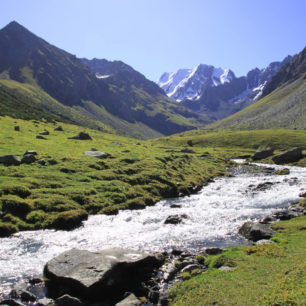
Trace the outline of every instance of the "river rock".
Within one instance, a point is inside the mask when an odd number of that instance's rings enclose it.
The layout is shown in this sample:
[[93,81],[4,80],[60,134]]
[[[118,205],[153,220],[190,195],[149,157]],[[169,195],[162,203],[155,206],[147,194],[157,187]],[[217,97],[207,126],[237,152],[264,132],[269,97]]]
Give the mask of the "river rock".
[[304,191],[305,192],[301,192],[299,195],[299,197],[306,197],[306,192]]
[[77,135],[72,137],[67,138],[70,139],[85,140],[92,140],[91,136],[87,133],[83,132],[81,132]]
[[273,155],[274,150],[272,148],[268,147],[262,147],[262,146],[257,149],[257,150],[251,158],[254,160],[260,160],[268,157]]
[[165,224],[177,224],[182,223],[183,219],[187,219],[189,217],[185,214],[181,214],[183,215],[176,215],[168,216],[164,223]]
[[30,164],[36,161],[36,159],[35,155],[30,154],[26,154],[26,156],[25,154],[21,160],[21,163]]
[[288,220],[298,216],[298,213],[291,211],[290,211],[284,210],[286,211],[281,211],[277,212],[272,216],[275,217],[276,219],[283,220]]
[[214,248],[207,248],[205,249],[205,253],[208,255],[217,255],[223,253],[225,250],[221,248],[216,247]]
[[171,203],[170,208],[180,208],[183,206],[179,204],[172,204]]
[[295,147],[297,148],[293,148],[280,153],[280,154],[274,156],[272,159],[275,163],[276,164],[281,164],[295,162],[299,160],[299,159],[303,157],[301,148]]
[[274,234],[274,232],[268,224],[256,223],[249,221],[245,222],[239,230],[239,234],[250,240],[255,241],[257,241],[263,239],[267,239],[271,238]]
[[159,255],[146,254],[131,250],[121,249],[111,249],[95,252],[74,249],[63,253],[51,260],[45,265],[44,274],[51,281],[46,283],[51,297],[56,297],[57,291],[93,301],[111,300],[114,305],[122,299],[125,292],[132,292],[143,297],[141,282],[150,276],[154,269],[162,265],[164,259]]
[[19,284],[18,284],[9,294],[11,298],[16,299],[20,299],[24,302],[34,302],[36,299],[35,295],[34,295],[30,292],[27,289],[27,284],[23,283]]
[[54,306],[54,303],[52,299],[46,298],[41,298],[43,299],[39,299],[37,302],[37,306]]
[[15,306],[25,306],[25,305],[19,302],[12,299],[8,299],[0,301],[0,305],[4,305]]
[[123,300],[115,305],[116,306],[136,306],[141,305],[141,303],[133,293],[130,294]]
[[98,151],[94,151],[90,150],[92,151],[85,151],[84,154],[88,156],[95,157],[101,159],[103,159],[111,156],[109,155],[111,154],[107,153]]
[[85,304],[81,302],[78,298],[70,296],[71,295],[66,294],[56,299],[55,304],[57,306],[85,306]]
[[20,165],[21,163],[21,161],[19,157],[15,155],[3,155],[5,156],[0,156],[0,163],[1,163],[7,166],[16,165]]

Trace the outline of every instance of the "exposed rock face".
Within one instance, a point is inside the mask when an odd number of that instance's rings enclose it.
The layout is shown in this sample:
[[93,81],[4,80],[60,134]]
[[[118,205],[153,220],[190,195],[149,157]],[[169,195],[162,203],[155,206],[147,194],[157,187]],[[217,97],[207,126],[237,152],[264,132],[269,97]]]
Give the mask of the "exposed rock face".
[[44,272],[45,276],[50,279],[48,286],[49,293],[53,297],[58,292],[70,294],[74,296],[94,301],[110,301],[114,304],[122,300],[125,292],[131,292],[143,297],[145,289],[141,286],[141,282],[156,268],[162,264],[163,260],[160,256],[147,254],[125,249],[111,249],[98,252],[92,252],[74,249],[63,253],[51,260],[45,265]]
[[274,150],[269,147],[259,147],[252,157],[253,160],[260,160],[268,157],[273,155]]
[[103,159],[111,156],[109,155],[111,154],[107,153],[98,151],[94,151],[92,150],[90,151],[85,151],[84,154],[89,156],[94,157],[101,159]]
[[3,155],[5,156],[0,156],[0,163],[1,163],[7,166],[14,165],[20,165],[21,163],[21,162],[20,158],[15,155]]
[[299,159],[303,157],[301,148],[296,148],[298,147],[294,148],[293,148],[280,153],[280,154],[274,156],[272,159],[276,164],[282,164],[286,163],[295,162],[299,160]]
[[274,234],[274,232],[268,224],[257,223],[251,222],[245,222],[239,230],[239,234],[250,240],[255,241],[257,241],[263,239],[267,239],[271,238]]
[[72,139],[83,140],[92,140],[91,136],[87,133],[84,132],[80,132],[79,134],[73,137],[69,137],[68,139]]

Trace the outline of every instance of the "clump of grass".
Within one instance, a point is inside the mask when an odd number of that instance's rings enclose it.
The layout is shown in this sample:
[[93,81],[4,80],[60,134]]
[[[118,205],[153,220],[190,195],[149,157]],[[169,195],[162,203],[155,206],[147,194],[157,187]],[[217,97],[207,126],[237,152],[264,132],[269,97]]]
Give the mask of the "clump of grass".
[[288,168],[283,168],[285,169],[281,169],[275,172],[275,174],[280,175],[288,175],[290,172]]
[[11,186],[3,186],[0,191],[0,195],[1,193],[5,195],[11,194],[12,195],[16,195],[22,198],[26,198],[31,195],[31,193],[30,189],[24,186],[13,185]]
[[0,237],[6,237],[11,235],[17,232],[18,230],[17,226],[14,225],[10,223],[2,223],[1,221],[0,226]]
[[118,207],[112,206],[108,206],[110,207],[106,207],[100,210],[99,212],[100,214],[111,215],[116,215],[120,212],[119,211]]
[[56,229],[65,230],[70,230],[80,226],[81,223],[88,218],[88,213],[84,210],[79,209],[81,210],[73,210],[69,211],[61,212],[51,217],[47,222],[47,227]]
[[195,256],[196,261],[200,264],[204,264],[205,260],[205,256],[201,254],[199,254]]
[[246,254],[251,255],[253,254],[258,256],[273,257],[284,257],[285,255],[285,248],[276,244],[262,244],[260,245],[255,245],[250,247],[245,250]]
[[187,280],[191,278],[191,274],[188,272],[184,272],[180,274],[180,276],[182,279],[183,280]]
[[4,213],[10,213],[16,216],[23,217],[32,210],[32,205],[25,201],[25,200],[13,195],[10,195],[2,197],[1,202],[2,200],[2,209]]
[[224,266],[235,267],[236,265],[233,259],[233,257],[226,253],[224,253],[219,255],[213,256],[209,256],[205,261],[205,265],[206,265],[210,268],[218,268],[222,266]]
[[182,262],[178,260],[177,259],[174,263],[174,266],[178,269],[180,269],[182,265]]

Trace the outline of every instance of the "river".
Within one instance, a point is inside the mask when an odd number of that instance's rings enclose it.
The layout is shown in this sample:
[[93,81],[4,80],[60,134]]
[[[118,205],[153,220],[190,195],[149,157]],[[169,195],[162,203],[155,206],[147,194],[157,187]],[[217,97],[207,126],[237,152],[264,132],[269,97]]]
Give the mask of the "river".
[[[286,167],[290,169],[290,175],[284,175],[239,173],[233,177],[225,177],[216,179],[196,194],[186,197],[161,201],[154,206],[142,210],[122,211],[116,216],[97,215],[89,217],[83,227],[68,232],[64,231],[44,230],[23,232],[16,234],[12,237],[0,239],[0,296],[8,292],[15,283],[22,279],[41,276],[44,264],[50,259],[67,250],[73,248],[85,249],[93,251],[114,247],[119,247],[150,252],[168,250],[172,248],[187,249],[191,252],[196,252],[205,247],[217,246],[222,247],[245,244],[249,243],[237,234],[239,227],[247,220],[257,220],[287,206],[291,202],[299,200],[298,194],[306,189],[306,168],[296,167]],[[189,218],[183,220],[183,223],[175,225],[163,223],[167,217],[175,214],[186,214]],[[256,185],[266,182],[271,182],[268,189],[263,191],[256,191]],[[170,208],[171,204],[179,204],[182,208]],[[285,167],[265,165],[278,169]]]

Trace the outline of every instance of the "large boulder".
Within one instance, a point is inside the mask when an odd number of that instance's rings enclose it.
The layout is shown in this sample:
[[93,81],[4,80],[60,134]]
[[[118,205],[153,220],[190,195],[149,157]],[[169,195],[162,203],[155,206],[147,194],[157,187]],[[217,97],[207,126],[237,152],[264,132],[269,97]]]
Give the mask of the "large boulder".
[[106,302],[114,304],[122,300],[125,292],[131,292],[139,296],[143,296],[146,294],[145,289],[140,283],[149,278],[154,269],[162,265],[163,259],[161,256],[148,254],[130,250],[122,249],[111,249],[95,252],[73,249],[63,253],[48,262],[44,268],[44,275],[50,280],[47,284],[48,292],[51,297],[56,298],[59,292],[95,302]]
[[111,156],[109,155],[111,154],[107,153],[98,151],[94,151],[92,150],[90,151],[85,151],[84,154],[88,156],[95,157],[101,159],[103,159]]
[[274,234],[274,232],[268,224],[257,223],[249,221],[245,223],[244,223],[240,229],[239,230],[239,234],[252,241],[257,241],[263,239],[267,239],[271,238]]
[[295,162],[299,160],[299,159],[303,157],[301,148],[296,147],[282,152],[279,154],[274,156],[272,159],[275,163],[276,164],[281,164]]
[[257,150],[251,158],[254,160],[260,160],[268,157],[273,155],[274,150],[273,149],[269,147],[264,147],[262,146],[257,149]]
[[14,165],[20,165],[21,163],[21,161],[19,157],[15,155],[3,155],[5,156],[0,156],[0,163],[1,163],[7,166]]

